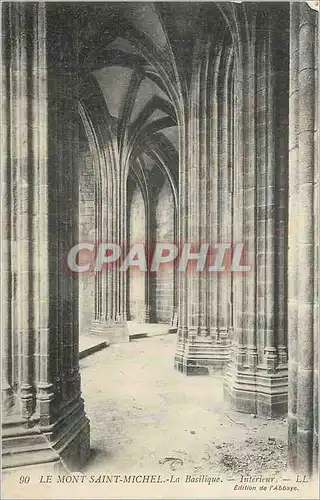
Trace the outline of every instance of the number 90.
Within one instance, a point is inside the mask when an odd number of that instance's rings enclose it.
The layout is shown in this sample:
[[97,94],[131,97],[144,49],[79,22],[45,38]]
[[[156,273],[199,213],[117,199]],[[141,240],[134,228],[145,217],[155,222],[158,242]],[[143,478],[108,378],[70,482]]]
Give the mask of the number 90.
[[30,479],[30,476],[20,476],[19,481],[20,484],[25,484],[29,483]]

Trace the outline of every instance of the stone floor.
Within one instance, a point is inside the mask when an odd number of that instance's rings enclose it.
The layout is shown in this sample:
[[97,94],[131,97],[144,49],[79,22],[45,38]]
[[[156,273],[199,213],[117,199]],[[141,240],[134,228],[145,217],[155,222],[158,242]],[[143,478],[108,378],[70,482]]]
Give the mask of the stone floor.
[[140,323],[133,321],[128,321],[128,325],[129,335],[144,334],[150,336],[154,336],[158,335],[165,334],[167,333],[169,328],[169,324],[165,323]]
[[258,463],[246,468],[245,461],[237,465],[236,456],[232,457],[233,449],[242,448],[250,449],[260,444],[268,458],[274,472],[284,470],[286,461],[286,437],[287,431],[285,421],[266,421],[232,411],[223,401],[222,384],[218,377],[186,377],[173,370],[173,357],[176,339],[175,335],[165,335],[112,346],[81,361],[82,387],[88,416],[91,422],[91,442],[93,450],[92,458],[87,465],[86,472],[106,469],[110,472],[133,473],[141,472],[156,473],[170,472],[174,468],[187,473],[238,472],[248,473],[250,468],[256,468],[258,473],[262,472],[266,464]]
[[83,334],[79,336],[79,348],[80,352],[82,352],[88,350],[92,348],[98,344],[104,341],[104,338],[100,337],[100,339],[97,335]]
[[[129,336],[133,338],[136,336],[139,337],[149,337],[161,335],[167,335],[169,328],[169,324],[165,323],[141,323],[130,321],[128,323],[128,328]],[[102,335],[98,335],[94,334],[89,331],[85,331],[80,334],[79,339],[79,348],[80,352],[87,351],[93,348],[107,339]]]
[[[293,477],[286,472],[287,446],[287,429],[285,420],[267,421],[232,411],[223,401],[221,380],[216,377],[187,377],[173,370],[173,357],[176,339],[176,335],[163,335],[110,346],[103,350],[85,358],[80,361],[83,393],[87,414],[91,422],[91,458],[81,472],[85,478],[83,484],[54,484],[54,496],[50,497],[48,488],[36,489],[43,498],[232,498],[257,498],[257,491],[249,488],[259,489],[260,483],[243,483],[240,476],[273,477],[274,484],[299,489],[288,491],[264,491],[262,498],[313,498],[306,489],[302,490]],[[125,476],[132,478],[149,475],[144,483],[126,483]],[[154,475],[161,483],[151,484],[150,475]],[[197,482],[187,481],[186,476],[192,476]],[[101,475],[113,476],[111,483],[102,482],[111,479]]]

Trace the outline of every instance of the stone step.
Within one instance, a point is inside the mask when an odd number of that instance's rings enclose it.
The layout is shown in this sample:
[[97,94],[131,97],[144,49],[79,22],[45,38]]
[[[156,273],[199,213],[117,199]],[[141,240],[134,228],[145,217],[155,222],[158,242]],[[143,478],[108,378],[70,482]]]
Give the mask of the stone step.
[[100,342],[82,350],[79,354],[79,359],[82,359],[105,348],[109,346],[109,342],[107,341],[102,341],[104,342]]

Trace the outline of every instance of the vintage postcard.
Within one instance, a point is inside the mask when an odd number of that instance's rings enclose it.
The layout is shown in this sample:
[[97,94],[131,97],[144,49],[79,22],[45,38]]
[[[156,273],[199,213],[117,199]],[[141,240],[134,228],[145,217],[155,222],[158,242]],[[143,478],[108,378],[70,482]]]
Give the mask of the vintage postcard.
[[318,499],[319,208],[319,1],[269,2],[220,1],[216,2],[103,2],[17,2],[1,2],[1,219],[2,499],[157,499]]

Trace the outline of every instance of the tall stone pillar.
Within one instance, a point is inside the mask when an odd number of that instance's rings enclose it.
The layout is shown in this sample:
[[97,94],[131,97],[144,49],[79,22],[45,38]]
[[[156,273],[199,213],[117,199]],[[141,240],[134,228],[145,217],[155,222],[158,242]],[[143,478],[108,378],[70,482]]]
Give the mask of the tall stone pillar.
[[74,161],[78,144],[77,121],[77,54],[75,17],[71,7],[66,7],[58,29],[56,16],[52,18],[49,4],[6,3],[3,7],[2,39],[4,76],[2,95],[5,100],[3,108],[5,149],[7,154],[2,158],[4,173],[4,234],[6,266],[2,281],[3,291],[1,306],[4,320],[4,357],[3,456],[3,468],[40,464],[45,462],[59,467],[62,459],[72,468],[83,464],[89,453],[89,423],[85,415],[80,387],[78,333],[78,279],[67,273],[62,261],[66,253],[77,241],[78,209],[78,186],[77,169]]
[[235,127],[235,181],[234,204],[238,211],[234,223],[234,239],[245,243],[247,264],[251,266],[251,271],[233,278],[234,310],[235,323],[231,357],[226,376],[226,395],[237,410],[270,417],[285,413],[287,405],[287,373],[285,295],[286,238],[285,227],[287,219],[287,163],[288,94],[287,90],[288,78],[288,9],[284,6],[282,16],[268,7],[265,12],[257,14],[256,19],[246,26],[247,32],[242,41],[235,74],[236,109],[235,113],[238,117]]
[[288,278],[289,300],[289,395],[288,422],[289,462],[292,469],[310,474],[317,471],[318,457],[318,363],[319,294],[319,163],[317,159],[319,144],[319,135],[317,111],[319,104],[319,84],[317,63],[319,38],[318,34],[319,13],[315,12],[305,3],[292,3],[290,22],[290,118],[289,209],[289,261]]
[[[141,173],[143,174],[145,181],[145,212],[146,216],[145,227],[145,232],[146,238],[145,245],[145,249],[147,257],[147,261],[148,267],[151,256],[152,242],[151,219],[151,211],[150,204],[151,206],[149,191],[150,190],[145,178],[143,168],[141,168]],[[152,318],[151,309],[151,286],[150,271],[145,274],[145,322],[150,323]]]
[[[90,331],[94,334],[102,336],[110,342],[125,342],[129,340],[129,333],[127,325],[127,287],[126,272],[119,272],[119,264],[103,269],[101,273],[96,275],[96,316]],[[126,205],[125,201],[126,195],[126,191],[123,185],[123,180],[118,180],[119,184],[116,188],[116,192],[110,193],[108,200],[107,216],[103,217],[102,219],[108,227],[104,226],[103,234],[108,234],[109,238],[103,238],[100,243],[110,243],[119,245],[123,254],[126,252]]]
[[[126,273],[119,270],[120,266],[116,264],[102,271],[102,288],[101,286],[102,304],[101,313],[92,328],[92,332],[96,334],[103,335],[109,342],[125,342],[129,340],[129,333],[127,325],[127,284]],[[119,245],[124,256],[126,252],[127,232],[126,183],[120,172],[120,166],[116,164],[116,168],[114,176],[113,192],[109,187],[108,192],[110,197],[107,198],[108,207],[107,211],[108,215],[105,219],[103,234],[108,234],[108,238],[104,239],[103,242],[109,242]]]
[[[144,166],[141,159],[136,160],[136,165],[135,172],[140,188],[143,198],[144,202],[145,214],[145,253],[147,257],[147,267],[150,265],[148,260],[150,260],[152,244],[151,222],[150,191]],[[150,280],[150,272],[146,272],[144,282],[144,319],[143,317],[145,323],[150,323],[150,318],[151,311],[150,288],[151,285]],[[129,227],[127,224],[127,228]]]
[[[188,375],[208,374],[210,370],[223,370],[228,360],[229,342],[228,331],[229,327],[228,308],[220,307],[219,296],[222,300],[224,295],[220,293],[219,282],[216,272],[208,269],[213,266],[212,258],[206,252],[205,244],[209,246],[211,252],[219,237],[225,237],[221,230],[222,222],[220,218],[219,209],[228,196],[227,169],[222,172],[222,164],[226,163],[225,151],[218,148],[218,141],[227,132],[226,121],[223,117],[227,111],[227,98],[224,93],[226,75],[227,71],[221,70],[221,55],[224,51],[221,39],[212,45],[201,39],[195,49],[194,60],[190,82],[189,97],[184,106],[183,122],[180,127],[179,217],[179,244],[182,249],[186,243],[190,245],[190,253],[198,254],[197,262],[185,269],[178,270],[179,277],[178,330],[178,343],[175,356],[175,368]],[[222,91],[218,92],[221,75],[223,80],[221,86]],[[208,80],[213,83],[209,92],[207,85]]]
[[234,53],[231,45],[226,45],[221,55],[220,70],[217,80],[217,114],[216,121],[218,125],[217,148],[217,170],[216,189],[212,192],[217,195],[216,202],[217,225],[215,234],[216,236],[216,242],[228,248],[228,259],[225,258],[221,268],[225,267],[227,271],[220,271],[215,275],[211,275],[211,281],[216,283],[217,291],[215,314],[217,319],[217,330],[219,341],[225,348],[226,362],[229,355],[231,330],[232,326],[231,309],[231,273],[226,260],[231,263],[232,248],[231,250],[233,225],[231,210],[232,192],[230,184],[230,169],[232,160],[232,124],[231,109],[233,105],[232,98],[232,88],[234,57]]

